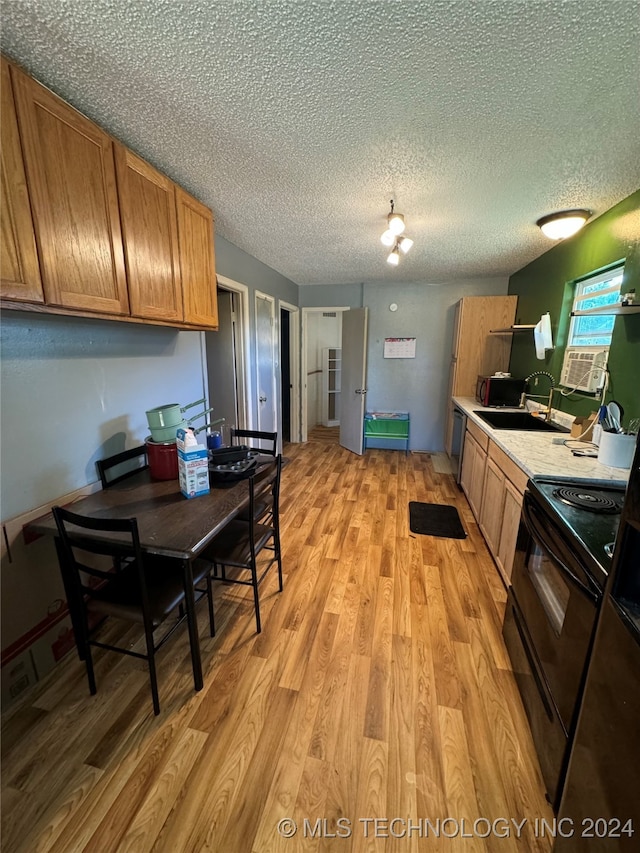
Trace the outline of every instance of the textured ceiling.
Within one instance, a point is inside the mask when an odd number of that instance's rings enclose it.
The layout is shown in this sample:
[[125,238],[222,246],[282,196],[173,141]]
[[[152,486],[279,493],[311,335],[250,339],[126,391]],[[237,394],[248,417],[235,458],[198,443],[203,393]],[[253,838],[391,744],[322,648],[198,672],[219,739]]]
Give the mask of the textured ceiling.
[[[551,247],[533,223],[544,214],[567,207],[588,207],[597,216],[640,187],[640,7],[635,0],[415,0],[223,0],[2,0],[1,39],[3,52],[209,205],[214,210],[217,233],[299,284],[398,280],[434,283],[469,277],[510,274]],[[392,197],[416,245],[396,270],[389,267],[379,240]]]

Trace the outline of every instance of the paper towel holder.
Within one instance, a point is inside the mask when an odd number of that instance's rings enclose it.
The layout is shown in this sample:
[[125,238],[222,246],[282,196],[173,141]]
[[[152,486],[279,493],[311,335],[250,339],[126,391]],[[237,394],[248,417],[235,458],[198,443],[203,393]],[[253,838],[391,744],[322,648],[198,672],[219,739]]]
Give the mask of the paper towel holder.
[[542,315],[540,320],[534,328],[534,341],[536,352],[536,357],[540,360],[545,359],[546,351],[554,349],[551,325],[550,314],[547,312]]

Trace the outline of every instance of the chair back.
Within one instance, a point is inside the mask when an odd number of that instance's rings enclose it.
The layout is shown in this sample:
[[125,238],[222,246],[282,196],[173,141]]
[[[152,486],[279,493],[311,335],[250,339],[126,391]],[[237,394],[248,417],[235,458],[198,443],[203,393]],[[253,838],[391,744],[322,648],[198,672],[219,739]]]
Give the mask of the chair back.
[[[142,445],[121,452],[96,462],[96,466],[99,474],[103,490],[149,467],[148,462],[146,445]],[[119,467],[136,458],[138,464],[125,467]],[[117,467],[120,472],[113,472]]]
[[231,428],[231,444],[241,444],[248,445],[252,450],[256,450],[268,455],[276,456],[277,452],[277,432],[271,432]]
[[[135,518],[125,519],[96,518],[83,516],[58,506],[52,509],[59,535],[59,552],[61,568],[75,595],[75,604],[84,610],[86,596],[92,597],[118,576],[117,566],[126,565],[130,573],[134,566],[139,586],[139,596],[142,619],[144,623],[150,622],[149,597],[144,569],[144,562],[139,539],[138,526]],[[102,570],[86,559],[89,554],[113,559],[111,566]],[[125,534],[124,538],[120,535],[117,541],[109,538],[109,534]],[[95,580],[84,580],[83,574]]]

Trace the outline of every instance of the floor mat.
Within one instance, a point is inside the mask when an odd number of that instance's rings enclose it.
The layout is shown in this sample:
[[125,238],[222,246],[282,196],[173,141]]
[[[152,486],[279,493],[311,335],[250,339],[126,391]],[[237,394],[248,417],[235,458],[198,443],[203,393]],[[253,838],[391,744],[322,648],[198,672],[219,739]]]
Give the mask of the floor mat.
[[419,502],[409,502],[410,530],[414,533],[449,538],[464,539],[467,535],[463,527],[457,510],[454,506]]

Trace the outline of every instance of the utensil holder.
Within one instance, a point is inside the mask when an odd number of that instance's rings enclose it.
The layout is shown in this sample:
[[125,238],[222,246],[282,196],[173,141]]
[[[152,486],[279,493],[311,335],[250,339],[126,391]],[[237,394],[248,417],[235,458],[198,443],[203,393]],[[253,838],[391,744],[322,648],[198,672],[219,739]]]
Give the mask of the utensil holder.
[[636,441],[636,436],[603,431],[601,435],[598,454],[598,460],[601,464],[613,467],[628,469],[631,467]]

